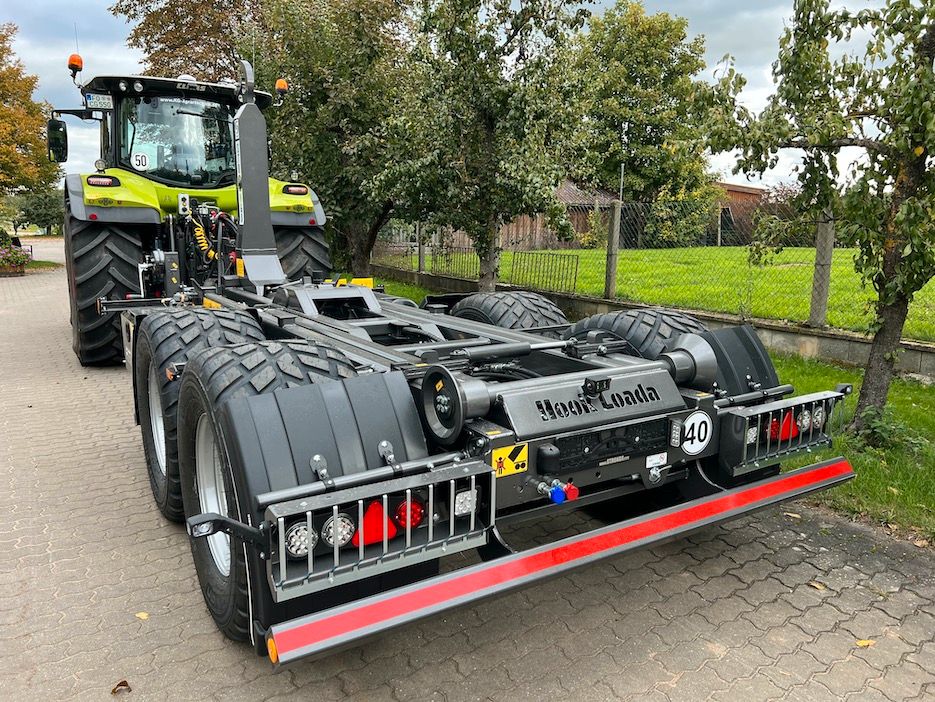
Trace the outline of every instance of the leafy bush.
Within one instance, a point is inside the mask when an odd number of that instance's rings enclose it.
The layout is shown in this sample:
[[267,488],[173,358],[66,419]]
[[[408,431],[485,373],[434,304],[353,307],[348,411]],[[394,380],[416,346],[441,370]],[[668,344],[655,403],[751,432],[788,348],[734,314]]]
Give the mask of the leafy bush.
[[0,247],[0,266],[6,266],[13,267],[26,265],[33,258],[27,250],[9,245]]
[[668,187],[664,188],[650,205],[643,232],[642,248],[670,248],[706,244],[709,227],[716,221],[720,201],[723,197],[723,191],[712,184],[688,192],[683,190],[672,192]]

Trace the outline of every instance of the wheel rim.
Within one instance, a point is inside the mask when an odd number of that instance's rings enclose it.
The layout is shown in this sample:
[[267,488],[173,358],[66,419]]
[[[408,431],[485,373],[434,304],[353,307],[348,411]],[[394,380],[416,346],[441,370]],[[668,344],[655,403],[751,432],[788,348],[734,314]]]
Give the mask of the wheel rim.
[[162,475],[166,476],[166,448],[164,420],[161,399],[159,378],[155,366],[150,364],[148,379],[148,392],[150,420],[154,446],[158,467]]
[[[206,414],[202,414],[197,423],[195,438],[195,461],[196,485],[201,513],[214,513],[228,517],[227,500],[227,492],[224,480],[223,471],[215,433],[211,422]],[[230,537],[221,531],[206,537],[210,552],[217,568],[224,577],[230,574],[231,550]]]

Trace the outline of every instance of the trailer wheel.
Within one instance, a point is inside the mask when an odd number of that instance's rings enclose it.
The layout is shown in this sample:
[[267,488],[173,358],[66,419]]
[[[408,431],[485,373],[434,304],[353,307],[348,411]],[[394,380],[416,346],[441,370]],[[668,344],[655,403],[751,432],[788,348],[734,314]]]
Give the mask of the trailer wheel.
[[707,331],[707,327],[699,320],[689,315],[677,311],[659,308],[648,308],[613,312],[593,315],[574,324],[563,334],[564,338],[585,339],[590,331],[605,331],[622,340],[626,340],[633,349],[633,354],[643,358],[654,360],[663,352],[668,341],[685,333],[698,333]]
[[[462,318],[489,324],[503,328],[520,330],[548,326],[567,325],[568,321],[563,312],[552,302],[543,296],[536,293],[520,291],[499,292],[474,294],[459,301],[451,309],[451,315]],[[558,337],[557,333],[547,332],[544,336]]]
[[180,382],[167,379],[166,370],[170,364],[184,363],[204,348],[266,340],[256,320],[248,314],[236,311],[189,308],[147,315],[138,326],[134,367],[137,407],[145,456],[155,503],[164,516],[173,521],[182,521],[184,517],[179,481],[177,438],[177,414]]
[[66,213],[64,231],[66,269],[69,288],[70,314],[74,350],[82,366],[112,365],[122,363],[124,356],[119,313],[100,315],[97,309],[98,298],[123,299],[130,293],[139,293],[138,270],[137,265],[143,254],[144,225],[136,225],[82,221]]
[[[281,388],[356,376],[356,369],[342,353],[327,346],[304,343],[267,342],[228,347],[210,348],[192,358],[183,374],[179,401],[178,424],[179,463],[183,503],[187,517],[213,511],[245,522],[250,508],[238,494],[224,437],[219,430],[218,413],[224,403],[233,398],[265,394]],[[190,540],[194,563],[206,604],[219,629],[232,640],[248,640],[250,633],[250,621],[245,546],[239,539],[221,533]]]
[[330,251],[324,231],[321,227],[279,227],[274,229],[274,233],[278,254],[285,274],[288,280],[296,280],[304,276],[312,276],[316,273],[326,276],[331,272],[331,262]]

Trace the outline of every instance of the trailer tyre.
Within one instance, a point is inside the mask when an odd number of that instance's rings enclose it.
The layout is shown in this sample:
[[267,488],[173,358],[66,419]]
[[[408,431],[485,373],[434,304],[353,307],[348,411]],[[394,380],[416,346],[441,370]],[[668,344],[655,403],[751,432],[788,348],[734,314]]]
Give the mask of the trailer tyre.
[[[179,399],[178,430],[179,462],[183,503],[186,517],[213,511],[245,522],[250,509],[246,495],[238,495],[225,442],[218,428],[218,411],[229,399],[264,394],[281,388],[356,376],[356,369],[341,352],[326,346],[307,343],[289,343],[267,342],[228,347],[210,348],[192,358],[183,374]],[[250,615],[245,546],[241,540],[219,533],[206,537],[190,539],[194,563],[206,604],[219,629],[232,640],[248,640],[250,635]]]
[[[552,302],[543,296],[536,293],[520,291],[499,292],[474,294],[459,301],[451,309],[452,316],[480,322],[503,328],[521,330],[547,326],[567,325],[568,321],[563,312]],[[549,332],[543,335],[557,337],[556,333]]]
[[167,379],[166,370],[171,364],[185,363],[204,348],[266,340],[257,320],[245,312],[189,308],[147,315],[138,326],[134,369],[137,404],[145,456],[154,500],[161,513],[171,521],[183,521],[184,515],[179,478],[177,439],[177,416],[180,382]]
[[632,349],[632,354],[644,358],[654,360],[665,350],[667,341],[686,333],[699,333],[707,331],[707,327],[699,320],[689,315],[673,310],[658,308],[648,308],[613,312],[593,315],[574,324],[563,335],[567,340],[572,338],[584,340],[592,330],[608,332],[618,339],[627,341]]
[[321,227],[278,227],[273,230],[277,249],[284,273],[288,280],[296,280],[306,276],[310,277],[317,273],[326,276],[331,272],[331,262],[330,251],[324,231]]
[[124,359],[119,313],[98,314],[97,304],[98,298],[125,299],[127,294],[139,292],[137,265],[142,256],[145,227],[140,225],[82,221],[66,213],[64,225],[65,254],[74,350],[82,366],[95,366],[120,364]]

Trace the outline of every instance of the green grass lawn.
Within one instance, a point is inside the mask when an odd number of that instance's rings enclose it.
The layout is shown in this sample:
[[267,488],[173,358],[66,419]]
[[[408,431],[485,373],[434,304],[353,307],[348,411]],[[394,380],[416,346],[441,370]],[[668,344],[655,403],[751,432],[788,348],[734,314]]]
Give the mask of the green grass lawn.
[[[935,389],[910,380],[896,379],[892,385],[887,413],[893,429],[890,443],[885,448],[873,448],[852,434],[837,437],[834,447],[800,460],[795,465],[801,465],[835,455],[845,455],[851,462],[858,476],[853,481],[815,496],[812,501],[869,521],[918,530],[929,539],[935,540]],[[845,405],[846,416],[853,413],[863,372],[792,356],[773,356],[781,382],[793,384],[798,394],[830,389],[840,382],[849,382],[855,385],[855,394]],[[430,290],[414,285],[385,281],[387,293],[421,301]]]
[[30,271],[35,270],[48,270],[61,268],[62,264],[50,261],[42,260],[33,260],[26,264],[26,269]]
[[[669,249],[621,250],[618,267],[617,298],[648,304],[733,313],[762,318],[802,322],[808,318],[815,249],[788,248],[775,256],[771,264],[763,267],[749,267],[746,247],[693,247]],[[832,327],[867,332],[872,318],[868,305],[874,297],[874,292],[861,286],[860,278],[853,268],[854,249],[838,249],[834,253],[827,321]],[[578,255],[577,294],[598,297],[604,295],[605,251],[579,249],[553,252]],[[905,328],[906,339],[935,340],[935,283],[930,283],[914,299]],[[476,277],[477,261],[472,253],[454,253],[445,258],[427,256],[426,269],[463,277]],[[513,252],[502,253],[501,279],[505,282],[536,287],[535,281],[513,273]],[[395,256],[385,262],[409,269],[414,268],[414,256]]]

